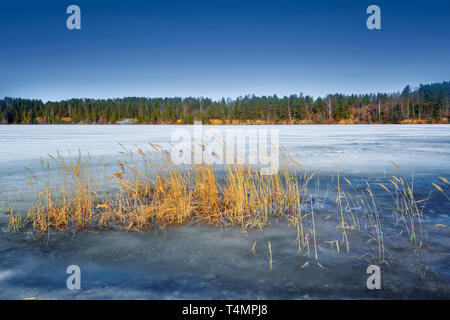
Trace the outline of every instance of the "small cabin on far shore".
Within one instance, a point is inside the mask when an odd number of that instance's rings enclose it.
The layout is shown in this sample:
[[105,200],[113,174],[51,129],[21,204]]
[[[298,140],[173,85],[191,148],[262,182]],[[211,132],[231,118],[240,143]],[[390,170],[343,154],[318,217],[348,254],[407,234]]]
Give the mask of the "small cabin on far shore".
[[131,125],[136,123],[136,119],[130,118],[124,118],[124,119],[117,121],[116,124],[125,125]]

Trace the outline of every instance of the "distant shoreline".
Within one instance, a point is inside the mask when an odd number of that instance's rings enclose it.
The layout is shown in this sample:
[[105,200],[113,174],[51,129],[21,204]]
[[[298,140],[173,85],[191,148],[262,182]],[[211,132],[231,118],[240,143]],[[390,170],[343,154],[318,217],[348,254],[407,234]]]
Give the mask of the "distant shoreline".
[[[202,123],[202,125],[211,126],[232,126],[239,125],[237,126],[255,125],[259,126],[268,125],[293,126],[298,125],[298,126],[307,125],[321,126],[332,125],[341,125],[339,126],[350,125],[354,126],[361,125],[448,125],[449,122],[424,122],[413,122],[391,123],[341,123],[337,122],[333,123],[267,123],[255,123],[251,122],[247,123]],[[0,123],[0,126],[11,126],[15,125],[26,126],[42,126],[49,125],[53,126],[64,125],[89,126],[95,125],[102,126],[158,126],[162,125],[173,126],[177,126],[181,125],[192,126],[196,124],[192,123],[135,123],[131,124],[109,123],[27,123],[10,123],[8,124],[4,123]]]

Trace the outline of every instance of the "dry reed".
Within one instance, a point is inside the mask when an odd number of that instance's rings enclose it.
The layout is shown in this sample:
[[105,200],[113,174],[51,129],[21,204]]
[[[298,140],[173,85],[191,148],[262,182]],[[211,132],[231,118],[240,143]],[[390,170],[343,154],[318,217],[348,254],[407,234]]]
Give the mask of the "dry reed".
[[[350,253],[350,231],[362,231],[368,233],[369,239],[377,243],[376,257],[379,262],[385,262],[385,245],[382,221],[371,185],[367,182],[363,188],[357,189],[348,178],[344,178],[351,190],[345,191],[338,172],[335,189],[330,182],[327,193],[336,190],[336,210],[324,219],[319,212],[314,212],[315,201],[308,185],[315,179],[317,190],[321,184],[316,172],[299,174],[295,169],[304,170],[298,162],[291,161],[296,167],[283,169],[271,176],[263,176],[258,169],[250,166],[234,164],[226,166],[223,174],[218,174],[212,165],[199,165],[189,168],[176,167],[170,160],[169,154],[158,145],[150,144],[152,150],[144,152],[141,148],[133,151],[122,146],[120,153],[127,156],[113,167],[103,164],[103,168],[116,169],[110,176],[104,173],[102,182],[98,180],[100,175],[94,168],[102,167],[101,161],[94,167],[90,157],[84,160],[80,153],[75,160],[68,162],[59,154],[41,160],[43,168],[50,172],[51,166],[56,165],[57,177],[46,181],[43,187],[39,188],[35,174],[27,182],[39,192],[34,206],[23,216],[10,210],[9,231],[18,232],[27,228],[43,235],[49,234],[50,230],[65,231],[73,229],[94,228],[104,229],[117,228],[125,230],[143,230],[152,227],[164,228],[169,225],[183,225],[198,223],[219,226],[238,226],[244,231],[254,228],[262,230],[275,217],[284,219],[297,230],[297,253],[310,256],[312,247],[314,260],[319,264],[319,245],[320,241],[336,246],[336,254],[341,253],[340,246],[345,246],[345,253]],[[377,184],[391,195],[397,219],[403,226],[413,247],[418,250],[423,243],[422,212],[414,195],[412,184],[402,177],[392,176],[390,188],[381,183]],[[319,239],[317,231],[321,222],[335,213],[341,240]],[[104,193],[105,184],[117,188],[112,196]],[[272,268],[272,245],[268,242],[270,268]],[[251,250],[256,255],[255,242]],[[442,182],[448,183],[447,179],[441,178]],[[435,187],[445,194],[441,188]]]

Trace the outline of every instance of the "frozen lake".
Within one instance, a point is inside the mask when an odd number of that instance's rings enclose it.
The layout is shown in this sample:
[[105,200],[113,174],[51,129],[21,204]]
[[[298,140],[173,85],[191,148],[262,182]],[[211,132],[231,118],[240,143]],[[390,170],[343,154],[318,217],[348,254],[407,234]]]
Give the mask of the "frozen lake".
[[[388,176],[396,170],[391,160],[400,166],[404,175],[424,178],[420,181],[430,188],[434,178],[441,176],[446,177],[450,169],[450,125],[297,125],[295,126],[203,126],[203,135],[209,129],[217,129],[226,137],[226,130],[266,129],[270,137],[270,129],[277,129],[279,133],[279,143],[290,155],[308,171],[319,169],[322,175],[335,174],[339,170],[341,174],[361,177],[374,176]],[[111,163],[122,157],[118,152],[121,144],[131,149],[138,147],[149,150],[149,143],[158,144],[170,150],[172,133],[177,129],[184,128],[193,133],[193,126],[153,125],[141,125],[127,126],[105,125],[9,125],[0,127],[0,201],[7,201],[13,206],[20,201],[26,208],[29,197],[29,186],[26,180],[30,175],[30,170],[37,175],[43,172],[40,157],[48,158],[48,154],[55,155],[58,150],[65,158],[76,157],[79,149],[84,156],[89,152],[95,158],[103,157],[104,162]]]
[[[307,172],[318,169],[323,181],[335,176],[337,172],[356,181],[366,179],[381,181],[398,172],[391,161],[399,165],[403,175],[414,180],[414,190],[418,198],[430,197],[424,212],[427,229],[428,246],[420,256],[411,253],[403,241],[390,248],[397,254],[391,267],[383,267],[383,285],[388,289],[377,293],[365,289],[367,261],[364,257],[366,239],[355,237],[350,257],[336,254],[325,241],[337,239],[331,237],[336,222],[325,214],[318,213],[318,223],[322,224],[319,256],[324,269],[311,264],[301,269],[309,259],[296,255],[295,243],[296,230],[276,221],[262,232],[256,230],[243,235],[239,229],[222,230],[201,226],[170,228],[165,231],[150,230],[142,233],[128,233],[117,231],[90,231],[54,235],[44,244],[4,232],[0,232],[0,298],[149,298],[290,299],[315,298],[450,298],[450,259],[449,222],[450,202],[431,185],[443,177],[450,181],[450,125],[304,125],[300,126],[203,126],[204,131],[213,128],[221,131],[239,129],[279,129],[280,144]],[[79,149],[84,156],[88,152],[95,158],[103,157],[104,161],[112,163],[123,156],[118,153],[121,144],[132,149],[136,146],[148,149],[148,142],[169,147],[173,131],[181,127],[191,130],[193,126],[150,126],[66,125],[40,126],[10,125],[0,127],[0,201],[12,206],[26,207],[30,199],[29,186],[26,180],[30,173],[25,168],[38,175],[43,174],[40,158],[59,151],[65,158],[76,157]],[[66,276],[65,269],[70,264],[79,264],[83,272],[83,290],[70,292],[65,285]],[[267,241],[273,243],[274,268],[268,272],[267,259]],[[0,221],[4,231],[7,221],[7,215],[2,215]],[[250,254],[250,250],[256,241],[256,254]],[[332,193],[328,200],[332,204],[334,200]],[[443,191],[450,194],[448,184]]]
[[[449,158],[450,154],[450,125],[296,125],[294,126],[203,126],[203,130],[216,129],[220,131],[246,129],[278,129],[280,136],[280,144],[299,162],[307,169],[319,169],[335,171],[338,166],[343,171],[366,174],[368,168],[379,170],[392,167],[389,161],[394,161],[403,168],[425,172],[437,171],[448,172],[450,168]],[[39,125],[35,126],[19,125],[0,126],[0,173],[3,178],[22,170],[24,166],[38,168],[40,157],[55,153],[58,149],[64,156],[77,154],[79,148],[82,153],[90,152],[94,156],[115,156],[120,148],[119,143],[129,147],[136,145],[145,147],[149,142],[166,146],[171,142],[171,134],[179,127],[191,130],[192,126],[137,125],[133,126],[101,125]]]

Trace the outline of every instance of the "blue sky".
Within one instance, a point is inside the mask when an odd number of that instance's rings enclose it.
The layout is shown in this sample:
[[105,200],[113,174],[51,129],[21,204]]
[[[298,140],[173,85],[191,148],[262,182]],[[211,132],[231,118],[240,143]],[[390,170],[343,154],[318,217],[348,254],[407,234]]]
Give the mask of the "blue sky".
[[[171,0],[151,1],[41,0],[37,1],[3,0],[0,4],[0,97],[7,96],[56,100],[77,97],[103,98],[129,96],[144,96],[148,97],[173,96],[235,97],[248,94],[281,96],[301,92],[315,96],[338,92],[342,93],[391,92],[400,90],[407,84],[414,86],[424,83],[450,80],[450,1],[433,0],[383,1],[317,0],[313,1],[287,0],[260,1],[241,0],[177,1]],[[373,3],[381,7],[381,30],[367,30],[365,9]],[[81,7],[81,30],[67,30],[66,25],[66,8],[73,3]]]

